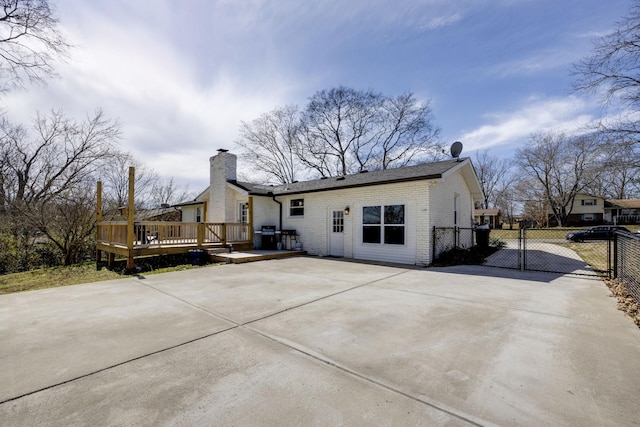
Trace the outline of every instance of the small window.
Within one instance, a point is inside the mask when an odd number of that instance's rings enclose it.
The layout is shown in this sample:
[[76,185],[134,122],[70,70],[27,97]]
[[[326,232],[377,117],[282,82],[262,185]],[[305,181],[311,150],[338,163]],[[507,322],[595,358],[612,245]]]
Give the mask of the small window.
[[304,214],[304,199],[292,199],[290,202],[290,216],[303,216]]
[[381,206],[365,206],[363,209],[363,243],[381,243]]
[[597,204],[597,199],[584,199],[582,200],[581,201],[581,205],[584,206],[596,206]]
[[202,208],[198,207],[196,209],[196,222],[201,222],[201,209]]
[[332,231],[335,233],[343,233],[344,231],[344,211],[340,210],[341,211],[333,211],[332,227]]
[[582,216],[582,220],[585,221],[595,221],[595,219],[596,219],[594,214],[583,214]]
[[248,203],[240,203],[239,206],[239,213],[238,218],[240,223],[244,224],[248,223]]
[[367,206],[363,207],[363,243],[386,244],[404,245],[405,241],[405,205],[387,205],[385,206]]

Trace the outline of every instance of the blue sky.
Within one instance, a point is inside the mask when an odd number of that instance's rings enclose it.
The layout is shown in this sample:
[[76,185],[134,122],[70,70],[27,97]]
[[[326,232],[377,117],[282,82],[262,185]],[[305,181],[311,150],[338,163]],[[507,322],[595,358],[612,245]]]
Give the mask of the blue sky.
[[409,90],[431,102],[436,123],[441,129],[444,144],[459,140],[465,145],[463,156],[482,148],[499,157],[509,157],[534,132],[553,128],[574,131],[603,114],[596,98],[570,94],[570,65],[591,52],[593,38],[608,33],[629,8],[630,0],[315,0],[173,0],[59,0],[54,2],[63,30],[74,47],[69,61],[56,67],[60,76],[45,87],[32,87],[5,95],[2,101],[10,119],[27,121],[37,112],[60,108],[79,118],[101,106],[108,116],[121,119],[124,133],[122,145],[163,176],[172,176],[198,190],[208,181],[208,158],[219,148],[233,149],[241,120],[249,121],[279,105],[292,104],[303,106],[316,91],[342,85],[396,95]]

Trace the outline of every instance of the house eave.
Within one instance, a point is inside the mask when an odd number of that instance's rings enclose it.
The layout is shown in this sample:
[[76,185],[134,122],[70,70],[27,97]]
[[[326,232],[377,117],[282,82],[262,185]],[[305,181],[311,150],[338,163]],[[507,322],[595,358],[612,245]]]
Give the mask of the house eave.
[[336,191],[347,189],[359,188],[377,186],[399,183],[419,181],[428,181],[442,178],[442,174],[435,174],[433,175],[417,176],[413,177],[394,179],[376,182],[347,184],[336,187],[303,190],[277,191],[278,190],[263,192],[249,192],[248,194],[253,196],[276,197],[292,195],[306,194],[323,192]]

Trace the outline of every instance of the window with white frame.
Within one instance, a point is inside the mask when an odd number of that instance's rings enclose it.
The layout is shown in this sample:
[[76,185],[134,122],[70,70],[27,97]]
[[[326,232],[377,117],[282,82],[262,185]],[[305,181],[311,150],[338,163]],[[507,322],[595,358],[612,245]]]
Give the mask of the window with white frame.
[[244,202],[239,204],[238,213],[238,218],[239,222],[244,224],[248,223],[248,203]]
[[584,199],[582,200],[581,201],[581,205],[584,206],[596,206],[597,204],[597,199]]
[[293,199],[291,200],[290,201],[290,216],[304,216],[304,199]]
[[582,220],[585,221],[595,221],[596,218],[594,214],[583,214],[582,216]]
[[196,210],[196,222],[201,222],[201,207],[197,207]]
[[380,206],[363,206],[362,228],[363,234],[363,243],[383,244],[404,245],[405,241],[405,205],[384,205]]

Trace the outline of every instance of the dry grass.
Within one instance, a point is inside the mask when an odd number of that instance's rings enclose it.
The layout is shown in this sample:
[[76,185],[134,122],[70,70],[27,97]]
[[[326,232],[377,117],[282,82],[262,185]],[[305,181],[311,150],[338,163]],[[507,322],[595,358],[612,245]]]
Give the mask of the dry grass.
[[[116,272],[104,268],[98,271],[94,263],[83,264],[65,267],[59,267],[43,269],[20,273],[14,273],[0,276],[0,295],[24,291],[43,289],[109,280],[127,277]],[[165,272],[185,270],[199,267],[190,265],[180,265],[176,266],[157,269],[143,273],[146,275]]]
[[65,286],[91,282],[121,278],[122,276],[115,272],[104,269],[97,271],[94,263],[63,267],[59,267],[36,270],[27,272],[7,274],[0,277],[0,294]]
[[590,242],[584,243],[568,242],[559,244],[559,246],[566,247],[574,251],[595,271],[599,273],[606,273],[608,269],[607,260],[607,242]]

